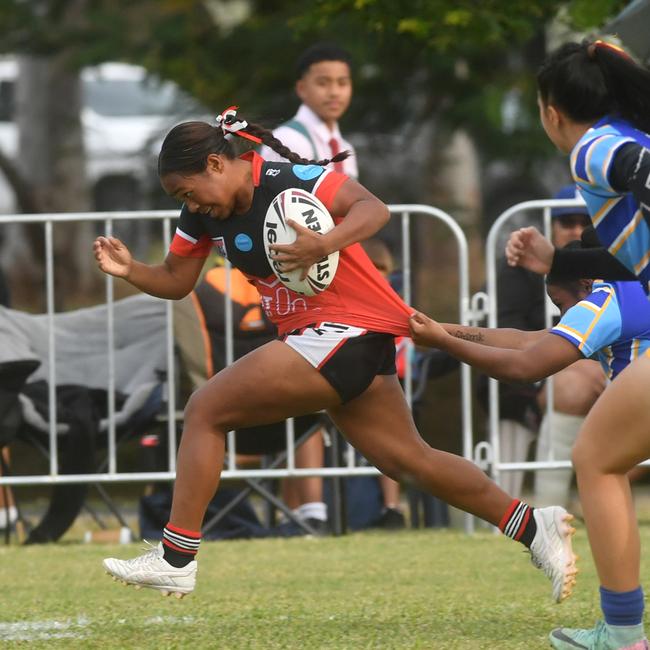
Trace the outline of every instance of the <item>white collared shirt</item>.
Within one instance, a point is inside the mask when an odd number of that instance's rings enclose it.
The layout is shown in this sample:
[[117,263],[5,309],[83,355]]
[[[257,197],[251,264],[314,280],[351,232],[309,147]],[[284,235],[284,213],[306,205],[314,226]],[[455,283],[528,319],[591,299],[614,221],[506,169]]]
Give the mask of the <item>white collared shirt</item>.
[[[339,145],[339,151],[349,150],[352,154],[343,163],[344,173],[353,178],[358,178],[358,169],[355,151],[352,145],[342,137],[337,123],[331,132],[329,128],[307,105],[302,104],[293,118],[303,124],[310,135],[314,145],[300,132],[290,127],[281,125],[272,132],[286,147],[303,157],[309,159],[313,158],[315,146],[317,160],[332,158],[332,154],[329,142],[331,138],[337,138]],[[266,161],[287,161],[267,146],[262,146],[259,153]]]

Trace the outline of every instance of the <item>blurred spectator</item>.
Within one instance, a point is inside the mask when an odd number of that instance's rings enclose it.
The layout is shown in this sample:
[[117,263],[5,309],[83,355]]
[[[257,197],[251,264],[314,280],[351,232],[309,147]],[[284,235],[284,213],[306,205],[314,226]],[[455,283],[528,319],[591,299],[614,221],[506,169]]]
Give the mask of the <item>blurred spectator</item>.
[[[351,60],[349,53],[333,43],[317,43],[305,50],[296,61],[297,80],[295,86],[295,92],[302,102],[295,116],[277,127],[273,132],[288,148],[307,159],[316,161],[330,158],[345,149],[353,153],[345,161],[331,164],[333,169],[356,179],[359,175],[353,146],[341,136],[338,122],[349,106],[352,95]],[[259,152],[265,160],[286,160],[264,145]]]
[[[553,376],[553,408],[550,415],[546,412],[547,402],[547,383],[537,395],[537,402],[543,414],[536,451],[536,461],[570,460],[572,447],[584,418],[606,386],[606,377],[598,361],[583,359]],[[568,506],[572,476],[572,469],[542,470],[535,473],[534,499],[541,506],[552,503]],[[556,248],[563,248],[568,242],[580,239],[584,230],[590,223],[586,206],[577,208],[553,208],[552,213],[553,224],[552,239]],[[561,189],[553,198],[581,198],[572,184]]]
[[[502,256],[498,261],[497,272],[498,302],[497,307],[497,327],[534,331],[545,329],[545,307],[546,295],[543,277],[520,267],[510,267]],[[542,415],[538,398],[540,387],[535,384],[502,384],[499,388],[499,429],[500,461],[505,462],[519,462],[527,459],[530,446],[537,434]],[[590,223],[586,207],[573,208],[557,208],[552,210],[552,237],[555,247],[564,247],[569,241],[580,239],[583,230]],[[585,382],[591,384],[594,375],[590,372],[594,362],[585,359],[564,372],[572,371],[576,397]],[[523,471],[501,472],[500,483],[504,490],[515,496],[521,496],[524,475]],[[555,404],[558,412],[572,414],[576,409],[583,411],[588,405],[570,402],[570,395],[565,402],[560,394],[567,389],[559,372],[555,394],[558,400]],[[479,400],[487,406],[487,377],[481,376],[478,383]],[[576,198],[575,186],[571,185],[562,188],[553,198]],[[591,364],[584,370],[578,366],[582,364]]]

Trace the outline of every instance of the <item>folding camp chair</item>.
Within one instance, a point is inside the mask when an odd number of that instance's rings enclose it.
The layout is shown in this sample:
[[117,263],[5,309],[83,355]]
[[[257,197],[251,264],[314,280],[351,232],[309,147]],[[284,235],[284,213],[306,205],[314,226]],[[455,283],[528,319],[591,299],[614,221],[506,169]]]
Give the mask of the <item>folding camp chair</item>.
[[[105,369],[107,352],[106,306],[93,307],[54,315],[57,385],[55,391],[57,422],[55,426],[58,442],[63,455],[59,460],[59,473],[91,474],[99,471],[94,461],[94,449],[106,448],[106,434],[109,428],[105,407],[108,402],[108,380],[98,369]],[[164,302],[147,296],[134,296],[115,303],[115,412],[113,420],[117,443],[128,438],[128,434],[152,419],[159,409],[166,365],[165,314]],[[20,410],[15,436],[31,444],[49,459],[49,401],[48,378],[50,321],[46,315],[35,315],[0,307],[0,368],[9,369],[17,363],[32,363],[15,397]],[[50,508],[39,526],[29,534],[28,542],[52,541],[64,533],[84,503],[86,487],[82,484],[66,485],[58,484],[53,487]],[[126,522],[104,488],[97,485],[100,495],[123,526]],[[9,422],[7,413],[0,416],[0,428]],[[1,384],[5,389],[10,385],[5,377]]]

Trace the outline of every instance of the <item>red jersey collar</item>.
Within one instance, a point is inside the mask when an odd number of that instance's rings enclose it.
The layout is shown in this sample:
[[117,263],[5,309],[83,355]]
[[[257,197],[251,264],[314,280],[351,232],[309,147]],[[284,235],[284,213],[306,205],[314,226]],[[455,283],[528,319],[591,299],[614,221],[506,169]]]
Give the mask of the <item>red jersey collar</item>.
[[253,163],[252,164],[252,171],[254,186],[257,187],[259,186],[261,177],[261,171],[262,165],[265,161],[256,151],[252,150],[240,155],[240,159]]

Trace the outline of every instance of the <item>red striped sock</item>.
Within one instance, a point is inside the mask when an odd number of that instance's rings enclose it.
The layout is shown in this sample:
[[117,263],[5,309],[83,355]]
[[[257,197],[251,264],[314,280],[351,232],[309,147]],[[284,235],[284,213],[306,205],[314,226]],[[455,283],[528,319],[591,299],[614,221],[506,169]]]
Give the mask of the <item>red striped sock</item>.
[[183,567],[193,560],[198,550],[201,540],[201,536],[200,532],[186,530],[168,523],[163,532],[163,547],[164,559],[173,566],[178,567]]
[[533,508],[522,501],[514,498],[505,513],[499,524],[499,529],[507,536],[529,547],[532,542],[537,528],[535,520],[533,516]]

